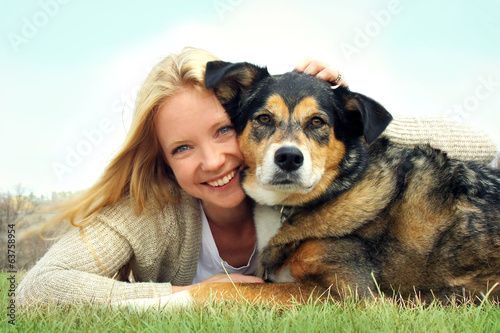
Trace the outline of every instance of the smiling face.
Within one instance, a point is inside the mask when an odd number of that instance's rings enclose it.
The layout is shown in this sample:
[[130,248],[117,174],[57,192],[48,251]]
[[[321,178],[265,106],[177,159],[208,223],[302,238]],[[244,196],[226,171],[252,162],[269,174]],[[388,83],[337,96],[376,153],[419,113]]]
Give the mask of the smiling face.
[[228,116],[218,100],[210,91],[192,88],[183,88],[173,96],[167,99],[166,103],[159,109],[155,119],[155,128],[167,162],[172,170],[179,185],[189,194],[200,199],[206,204],[210,204],[218,207],[231,208],[238,206],[244,200],[245,195],[240,184],[239,171],[243,165],[243,156],[238,145],[235,132]]

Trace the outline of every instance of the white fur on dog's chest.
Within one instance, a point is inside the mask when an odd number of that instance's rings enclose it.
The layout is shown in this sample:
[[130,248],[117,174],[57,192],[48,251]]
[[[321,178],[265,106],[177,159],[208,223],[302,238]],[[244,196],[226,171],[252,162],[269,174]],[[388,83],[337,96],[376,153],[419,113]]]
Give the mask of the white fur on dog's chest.
[[280,212],[273,208],[269,206],[263,206],[256,204],[254,211],[254,220],[256,229],[257,237],[257,244],[259,252],[267,245],[272,237],[276,235],[281,226],[280,217]]
[[[269,206],[263,206],[256,204],[254,211],[254,219],[256,230],[258,251],[261,252],[268,244],[271,238],[278,233],[281,226],[281,215],[279,211]],[[278,273],[270,273],[269,278],[275,282],[295,282],[295,281],[290,274],[288,267],[284,266]]]

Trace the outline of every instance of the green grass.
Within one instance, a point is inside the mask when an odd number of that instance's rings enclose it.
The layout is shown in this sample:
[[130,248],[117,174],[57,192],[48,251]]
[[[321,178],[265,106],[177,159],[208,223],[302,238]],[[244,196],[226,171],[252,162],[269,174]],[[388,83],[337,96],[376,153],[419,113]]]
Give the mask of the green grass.
[[136,311],[89,305],[32,307],[27,309],[16,309],[16,324],[10,326],[6,308],[8,304],[7,291],[9,286],[6,273],[0,273],[1,305],[3,313],[0,319],[2,331],[7,332],[204,332],[356,332],[500,332],[500,306],[486,302],[480,305],[446,306],[435,304],[426,307],[421,305],[409,306],[399,306],[387,300],[348,300],[341,302],[329,302],[325,304],[313,304],[301,305],[288,309],[260,306],[227,304],[180,310],[172,312],[162,311]]

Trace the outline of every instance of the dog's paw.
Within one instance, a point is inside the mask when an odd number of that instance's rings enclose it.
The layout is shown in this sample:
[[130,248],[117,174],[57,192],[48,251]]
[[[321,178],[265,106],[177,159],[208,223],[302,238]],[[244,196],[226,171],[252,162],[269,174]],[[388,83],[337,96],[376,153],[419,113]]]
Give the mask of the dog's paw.
[[260,254],[260,261],[263,267],[268,273],[273,272],[277,269],[281,267],[290,256],[297,250],[299,244],[298,242],[289,244],[274,246],[270,245],[266,246]]

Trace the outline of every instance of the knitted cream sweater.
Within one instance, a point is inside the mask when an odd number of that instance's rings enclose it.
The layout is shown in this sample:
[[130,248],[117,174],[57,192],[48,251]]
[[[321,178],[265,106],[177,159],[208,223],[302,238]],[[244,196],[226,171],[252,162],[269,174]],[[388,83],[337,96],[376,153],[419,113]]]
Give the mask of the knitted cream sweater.
[[[191,283],[195,274],[201,241],[201,217],[197,200],[182,192],[181,202],[177,205],[170,204],[160,211],[136,216],[131,209],[128,199],[124,198],[114,205],[106,208],[91,224],[81,229],[76,228],[59,240],[29,272],[18,287],[16,300],[19,305],[24,306],[35,303],[46,303],[55,302],[62,303],[85,302],[111,303],[127,300],[164,297],[172,294],[172,285],[187,285]],[[395,141],[406,146],[422,143],[429,143],[436,148],[446,151],[450,156],[467,160],[475,160],[486,163],[492,160],[496,153],[496,147],[484,133],[460,123],[453,122],[447,118],[422,118],[409,117],[395,119],[384,133]],[[131,267],[136,282],[130,283],[115,280],[111,278],[127,263]]]
[[[75,228],[55,243],[39,262],[32,268],[21,282],[17,290],[16,303],[21,306],[36,303],[45,303],[56,302],[60,303],[89,302],[107,303],[133,299],[153,298],[170,295],[172,291],[172,285],[189,285],[195,275],[201,242],[201,218],[198,200],[181,191],[181,199],[178,205],[169,204],[162,211],[136,216],[131,208],[129,198],[125,197],[115,204],[106,208],[91,224],[81,229]],[[126,264],[130,264],[136,283],[118,281],[111,278]]]

